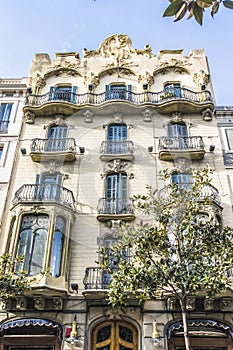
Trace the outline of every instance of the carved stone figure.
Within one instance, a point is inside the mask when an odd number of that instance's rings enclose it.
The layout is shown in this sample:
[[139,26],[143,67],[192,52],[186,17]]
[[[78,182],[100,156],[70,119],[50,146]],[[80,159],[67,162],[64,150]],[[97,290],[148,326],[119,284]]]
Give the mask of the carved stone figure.
[[33,124],[35,121],[35,113],[34,113],[29,110],[24,113],[25,121],[25,122],[29,124]]
[[145,110],[145,111],[141,113],[143,117],[143,121],[146,122],[151,122],[153,114],[153,112],[148,109]]
[[208,108],[206,109],[202,112],[202,116],[204,121],[211,121],[213,118],[213,111],[212,111]]
[[86,110],[83,114],[84,122],[89,123],[91,123],[93,120],[94,113],[88,110]]

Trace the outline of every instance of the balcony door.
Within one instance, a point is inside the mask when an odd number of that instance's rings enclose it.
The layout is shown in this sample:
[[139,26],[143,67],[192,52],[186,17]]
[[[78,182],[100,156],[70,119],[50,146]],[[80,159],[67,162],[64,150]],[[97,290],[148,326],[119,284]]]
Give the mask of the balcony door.
[[52,174],[48,173],[50,174],[38,174],[36,180],[36,185],[37,183],[36,189],[36,193],[37,199],[39,199],[42,201],[58,201],[60,197],[61,187],[62,175],[60,174],[54,173],[56,174]]
[[51,152],[55,152],[64,151],[66,148],[67,127],[68,126],[52,126],[49,130],[48,135],[48,139],[46,143],[45,151]]
[[127,198],[128,194],[127,185],[128,180],[127,179],[127,175],[124,173],[113,173],[115,174],[111,174],[107,175],[106,180],[106,187],[105,191],[106,203],[106,212],[110,214],[120,214],[127,213]]
[[121,154],[126,153],[127,149],[127,126],[125,125],[110,125],[108,128],[108,136],[107,134],[108,140],[108,153],[113,154]]
[[132,325],[125,322],[117,321],[115,322],[106,322],[99,325],[94,329],[93,334],[93,344],[92,349],[95,350],[138,350],[138,337],[136,328]]
[[173,173],[172,176],[172,183],[176,183],[180,189],[188,190],[192,187],[193,183],[193,179],[192,174],[188,173]]
[[182,97],[181,94],[181,87],[179,83],[169,83],[164,86],[164,91],[165,91],[171,94],[171,97],[175,97],[177,98]]
[[188,136],[188,132],[187,127],[185,123],[170,123],[168,126],[168,136],[171,140],[172,141],[171,143],[173,148],[183,149],[188,147],[188,143],[187,140]]

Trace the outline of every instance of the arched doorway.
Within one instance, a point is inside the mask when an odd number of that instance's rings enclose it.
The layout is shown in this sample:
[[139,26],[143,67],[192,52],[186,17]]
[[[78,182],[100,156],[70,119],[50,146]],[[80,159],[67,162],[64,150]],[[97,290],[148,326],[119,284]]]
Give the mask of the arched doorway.
[[94,329],[92,335],[92,349],[95,350],[138,350],[138,341],[137,330],[133,325],[126,322],[120,321],[105,322],[97,325]]
[[[193,350],[232,350],[233,344],[233,330],[229,326],[222,322],[208,319],[189,319],[188,322],[188,326],[191,346]],[[183,331],[183,324],[181,320],[177,322],[172,324],[167,328],[168,350],[185,350]]]

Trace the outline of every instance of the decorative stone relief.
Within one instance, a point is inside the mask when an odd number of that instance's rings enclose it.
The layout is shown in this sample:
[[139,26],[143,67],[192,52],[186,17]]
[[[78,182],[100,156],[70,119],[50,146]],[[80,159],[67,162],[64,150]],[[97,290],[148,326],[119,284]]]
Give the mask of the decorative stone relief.
[[191,311],[195,309],[195,303],[196,297],[194,296],[188,296],[187,298],[187,302],[186,307],[188,311]]
[[42,87],[43,88],[46,84],[46,82],[43,76],[37,72],[31,76],[29,80],[29,84],[31,87],[34,94],[39,94]]
[[38,310],[44,310],[45,308],[45,298],[42,296],[34,296],[34,308]]
[[60,297],[54,297],[52,298],[53,308],[55,310],[62,310],[63,304],[63,299]]
[[12,305],[13,303],[12,299],[3,299],[2,302],[2,309],[4,310],[8,310],[12,309]]
[[150,86],[154,84],[154,76],[149,74],[149,72],[147,72],[143,75],[139,75],[138,79],[138,83],[146,83]]
[[94,113],[88,110],[86,110],[83,114],[83,118],[84,122],[89,123],[91,123],[93,120]]
[[146,122],[151,122],[153,114],[153,112],[148,109],[145,110],[145,111],[141,113],[143,118],[143,121]]
[[171,116],[172,117],[172,121],[177,123],[178,122],[183,121],[182,113],[177,111],[175,112],[173,112]]
[[176,158],[178,159],[174,159],[174,167],[176,168],[177,172],[183,173],[184,172],[188,171],[190,169],[191,163],[190,159],[184,158]]
[[177,308],[177,299],[175,297],[171,297],[167,299],[167,309],[171,311],[174,310],[178,309]]
[[223,311],[233,311],[233,298],[227,297],[225,297],[221,299],[220,306],[220,310]]
[[92,84],[94,87],[95,88],[98,86],[99,82],[99,77],[92,72],[89,72],[91,73],[85,76],[84,77],[84,85],[87,86],[90,84]]
[[166,60],[160,62],[159,66],[156,68],[155,73],[157,72],[161,72],[166,73],[170,71],[171,71],[176,74],[182,74],[185,72],[189,72],[188,67],[192,64],[186,60],[179,60],[175,58],[170,58]]
[[114,119],[114,123],[118,124],[123,123],[123,118],[121,113],[117,113],[113,115]]
[[43,163],[44,168],[50,173],[54,173],[54,172],[58,171],[63,163],[63,162],[56,160],[49,160],[51,161],[47,161]]
[[35,113],[34,113],[29,110],[24,113],[25,122],[29,124],[33,124],[35,121]]
[[27,309],[28,301],[26,297],[22,296],[18,297],[15,297],[16,305],[15,303],[16,309],[22,310],[26,310]]
[[214,299],[210,298],[205,298],[204,301],[204,309],[208,311],[210,311],[214,309]]
[[120,172],[121,171],[126,170],[126,168],[128,164],[128,163],[123,161],[119,159],[115,159],[106,163],[106,171],[108,168],[108,171]]
[[204,121],[211,121],[213,118],[213,111],[211,109],[207,108],[202,112],[202,117]]
[[205,84],[205,85],[209,83],[210,77],[209,75],[202,70],[201,69],[198,73],[194,73],[193,78],[193,82],[199,85]]
[[107,308],[103,310],[104,312],[104,316],[108,316],[110,320],[111,319],[121,319],[123,314],[125,314],[124,310],[122,309],[124,308]]

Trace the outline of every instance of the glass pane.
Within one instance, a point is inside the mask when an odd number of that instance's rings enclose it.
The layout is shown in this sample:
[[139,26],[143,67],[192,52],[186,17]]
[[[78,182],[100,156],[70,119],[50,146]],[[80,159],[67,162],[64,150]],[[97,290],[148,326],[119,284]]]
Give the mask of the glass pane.
[[[111,331],[111,327],[110,325],[106,327],[100,329],[97,334],[97,338],[96,342],[99,343],[104,341],[110,338]],[[107,349],[109,349],[108,345],[106,348]],[[105,349],[105,347],[104,347],[100,349]]]
[[31,255],[31,261],[29,269],[29,274],[31,275],[35,275],[41,273],[43,270],[43,265],[45,252],[47,239],[47,231],[43,229],[40,229],[35,232],[33,239],[34,239]]
[[60,270],[62,254],[63,244],[64,240],[64,236],[62,232],[56,231],[55,230],[54,235],[52,250],[50,266],[50,271],[52,276],[55,277],[59,277],[60,275]]
[[98,350],[110,350],[110,345],[110,344],[103,347],[98,347]]
[[129,350],[132,349],[123,345],[120,345],[120,350]]
[[120,325],[119,328],[120,338],[128,342],[133,343],[133,334],[132,330],[129,329],[125,327]]

